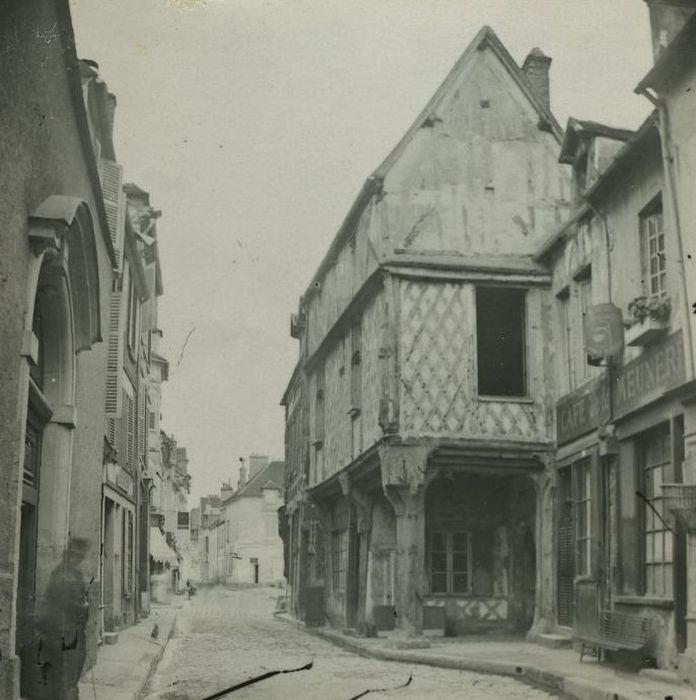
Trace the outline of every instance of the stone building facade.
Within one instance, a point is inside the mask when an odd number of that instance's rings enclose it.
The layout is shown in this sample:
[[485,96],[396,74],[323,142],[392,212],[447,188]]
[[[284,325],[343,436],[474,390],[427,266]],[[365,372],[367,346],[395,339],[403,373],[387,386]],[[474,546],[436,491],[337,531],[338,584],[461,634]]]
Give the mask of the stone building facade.
[[[12,164],[12,177],[5,177],[0,203],[4,224],[0,244],[0,322],[2,338],[0,384],[3,393],[0,443],[4,457],[0,466],[1,517],[0,539],[0,694],[4,699],[45,697],[44,667],[36,664],[39,639],[37,620],[52,572],[63,562],[70,538],[78,538],[88,545],[81,570],[87,593],[86,666],[94,664],[99,636],[101,467],[104,449],[104,411],[110,293],[115,256],[98,163],[94,155],[92,137],[93,119],[83,93],[83,65],[77,59],[67,1],[4,2],[0,15],[0,49],[3,53],[0,153],[4,164]],[[102,115],[108,132],[110,114]]]
[[519,68],[490,27],[482,29],[398,145],[366,182],[301,301],[290,331],[299,340],[299,362],[283,399],[286,410],[286,505],[283,516],[294,612],[310,622],[364,630],[396,628],[402,635],[416,637],[431,627],[453,635],[482,629],[541,629],[554,620],[551,521],[554,386],[546,368],[554,363],[548,269],[532,258],[540,244],[567,216],[571,184],[566,166],[558,163],[562,133],[549,108],[549,58],[535,48]]

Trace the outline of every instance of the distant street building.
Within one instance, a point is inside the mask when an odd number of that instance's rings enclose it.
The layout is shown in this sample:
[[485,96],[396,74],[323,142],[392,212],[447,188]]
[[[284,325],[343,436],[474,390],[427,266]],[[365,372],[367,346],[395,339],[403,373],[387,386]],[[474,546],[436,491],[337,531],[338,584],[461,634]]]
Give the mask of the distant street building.
[[553,561],[542,554],[553,549],[553,385],[548,369],[552,365],[550,271],[532,258],[539,245],[567,216],[571,185],[566,166],[557,163],[563,134],[550,110],[549,58],[534,48],[520,68],[491,29],[482,29],[397,146],[367,180],[301,300],[290,331],[299,342],[299,362],[282,401],[286,408],[286,533],[293,611],[309,623],[362,630],[397,628],[402,635],[419,637],[428,628],[454,634],[492,629],[539,630],[553,623]]
[[201,500],[202,523],[198,538],[202,564],[201,580],[205,583],[252,584],[271,585],[281,584],[284,580],[283,565],[283,542],[278,531],[278,511],[283,505],[284,462],[269,461],[267,456],[251,455],[248,460],[249,475],[247,480],[247,468],[242,464],[236,490],[229,482],[222,485],[220,496]]
[[185,552],[190,548],[188,499],[191,478],[188,472],[188,460],[186,448],[179,447],[175,438],[160,430],[159,437],[160,452],[158,469],[151,472],[153,483],[151,494],[150,527],[150,538],[158,544],[150,549],[151,585],[153,600],[161,603],[170,601],[171,596],[181,592],[186,581],[190,576],[183,570],[191,564],[184,564]]

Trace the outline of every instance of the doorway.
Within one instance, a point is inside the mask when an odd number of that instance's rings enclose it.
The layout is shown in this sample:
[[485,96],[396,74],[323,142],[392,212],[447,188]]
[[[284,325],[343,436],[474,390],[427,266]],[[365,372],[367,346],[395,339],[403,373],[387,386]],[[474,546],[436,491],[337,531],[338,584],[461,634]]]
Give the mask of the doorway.
[[31,689],[34,683],[34,673],[37,668],[36,660],[38,651],[35,642],[35,622],[38,504],[43,425],[47,415],[41,417],[33,404],[36,400],[33,390],[30,390],[30,401],[25,432],[25,445],[23,469],[22,498],[21,502],[16,634],[15,638],[17,653],[21,661],[20,680],[20,691],[23,697],[32,697]]
[[567,627],[572,627],[574,623],[574,590],[575,568],[574,541],[574,522],[572,492],[571,468],[567,467],[559,470],[559,501],[560,505],[558,535],[558,598],[557,602],[558,614],[558,624]]

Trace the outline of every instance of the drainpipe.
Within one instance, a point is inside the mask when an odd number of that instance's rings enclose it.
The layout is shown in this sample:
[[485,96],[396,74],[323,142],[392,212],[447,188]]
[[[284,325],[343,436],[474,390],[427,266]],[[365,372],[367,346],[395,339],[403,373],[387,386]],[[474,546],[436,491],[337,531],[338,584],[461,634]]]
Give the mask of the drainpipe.
[[673,218],[677,237],[679,258],[678,265],[682,290],[682,308],[684,316],[684,325],[688,351],[686,360],[687,374],[687,381],[694,379],[696,375],[694,364],[694,351],[693,334],[690,319],[690,315],[684,258],[684,247],[679,208],[675,184],[675,177],[673,163],[671,136],[669,126],[669,116],[667,108],[663,100],[652,94],[646,87],[640,87],[635,90],[649,100],[659,113],[658,128],[660,135],[663,164],[673,212]]

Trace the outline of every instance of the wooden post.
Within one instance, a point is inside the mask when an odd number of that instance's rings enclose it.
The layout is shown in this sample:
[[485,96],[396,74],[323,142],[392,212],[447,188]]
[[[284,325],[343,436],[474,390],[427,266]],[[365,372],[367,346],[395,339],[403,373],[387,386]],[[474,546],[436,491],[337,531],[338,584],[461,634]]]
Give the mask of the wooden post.
[[420,639],[423,629],[423,616],[422,603],[425,590],[425,498],[427,486],[435,475],[434,471],[427,472],[427,462],[430,448],[424,445],[408,446],[385,445],[380,451],[382,465],[382,484],[385,495],[394,509],[396,520],[396,585],[395,590],[396,628],[401,638],[394,641],[397,646],[428,646],[427,640]]

